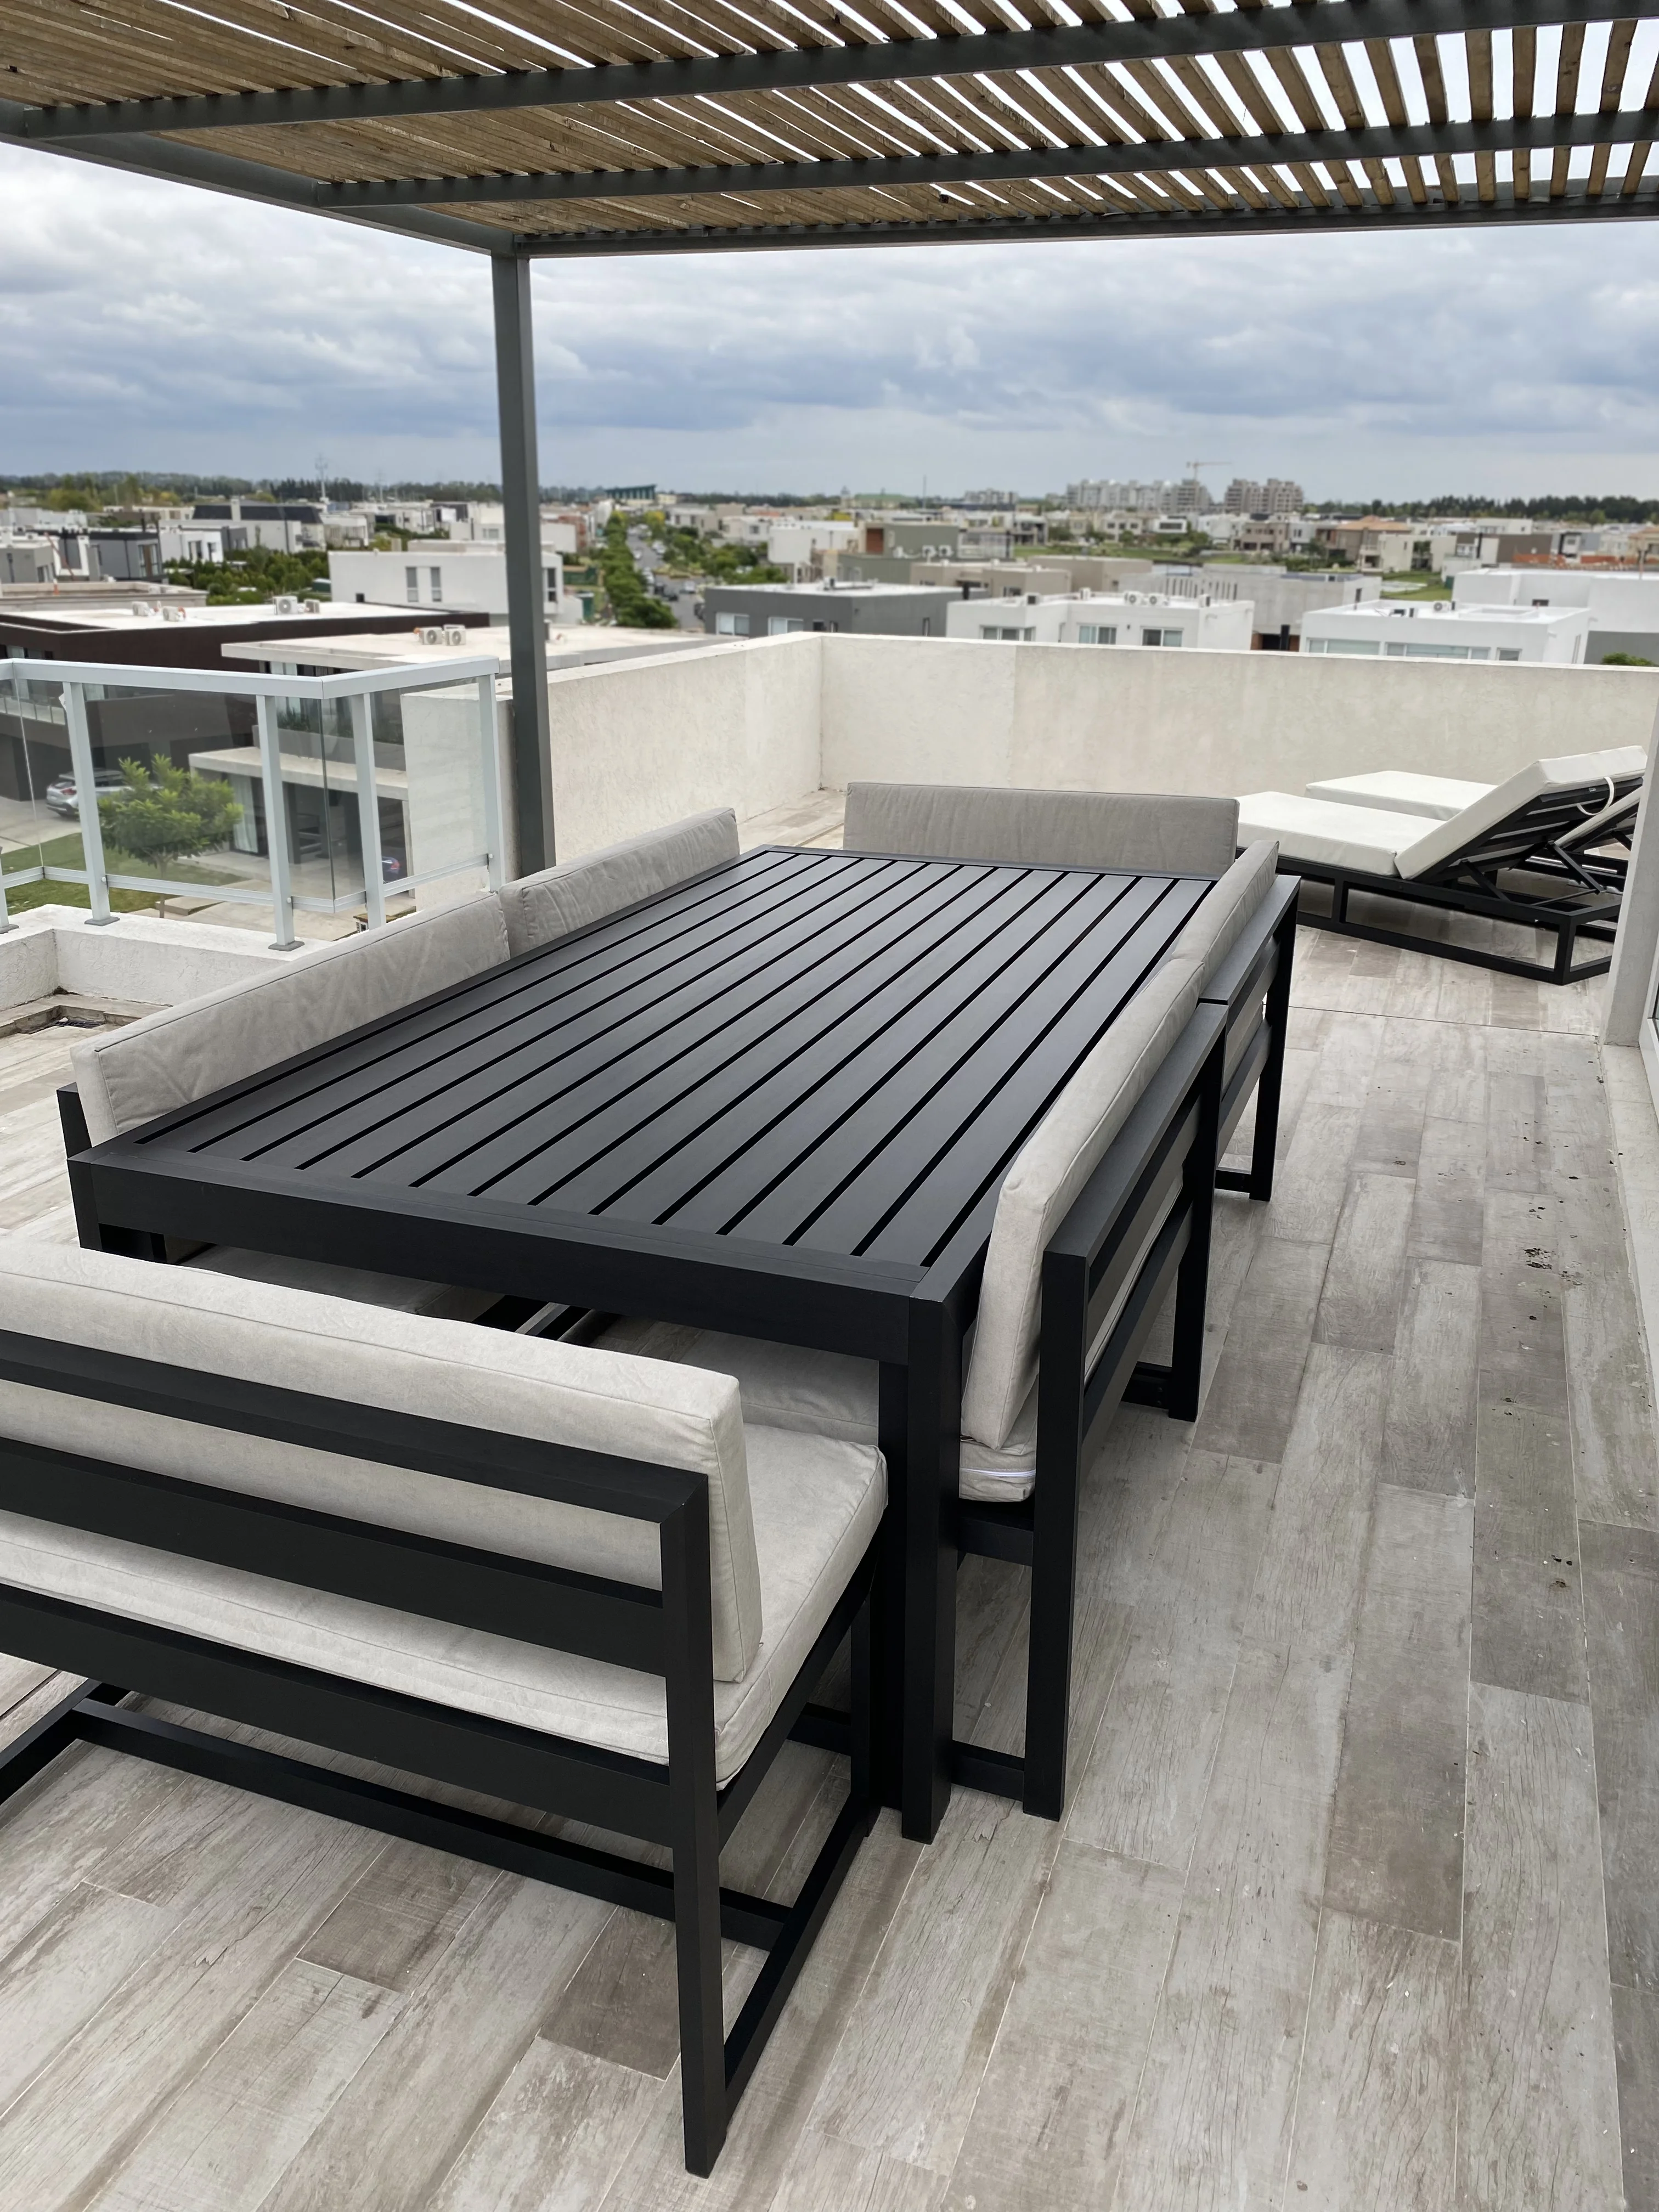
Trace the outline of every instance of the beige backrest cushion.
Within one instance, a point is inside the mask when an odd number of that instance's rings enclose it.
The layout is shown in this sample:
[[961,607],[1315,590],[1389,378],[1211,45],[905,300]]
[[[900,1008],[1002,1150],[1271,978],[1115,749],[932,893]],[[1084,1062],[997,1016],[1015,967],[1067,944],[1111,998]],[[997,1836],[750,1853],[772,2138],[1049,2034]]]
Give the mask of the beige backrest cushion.
[[1196,959],[1200,969],[1200,988],[1206,987],[1237,943],[1246,925],[1265,901],[1275,878],[1279,850],[1276,840],[1252,842],[1207,893],[1170,948],[1170,957]]
[[1645,774],[1646,756],[1639,748],[1627,747],[1534,762],[1492,788],[1485,797],[1448,820],[1433,823],[1426,834],[1397,854],[1395,865],[1401,878],[1417,877],[1455,854],[1531,800],[1549,792],[1603,784],[1606,802],[1614,799],[1614,782]]
[[71,1057],[90,1138],[98,1144],[482,972],[507,958],[507,933],[496,897],[487,893],[324,946],[280,968],[164,1010],[76,1046]]
[[996,1449],[1006,1445],[1037,1372],[1042,1262],[1045,1248],[1196,1010],[1200,984],[1198,962],[1169,960],[1149,979],[1078,1068],[1012,1165],[1000,1194],[988,1247],[973,1344],[964,1382],[962,1420],[964,1435]]
[[738,856],[738,848],[735,813],[728,808],[698,815],[507,884],[499,894],[512,952],[516,955],[555,939]]
[[1231,865],[1237,849],[1238,811],[1237,799],[1182,795],[1012,789],[977,787],[852,782],[848,787],[843,845],[849,851],[899,854],[1031,865],[1069,866],[1152,872],[1221,874]]
[[[301,1291],[0,1236],[0,1328],[207,1372],[432,1418],[478,1431],[480,1472],[489,1474],[491,1433],[527,1437],[702,1474],[708,1482],[715,1674],[724,1680],[743,1677],[762,1639],[760,1588],[738,1386],[732,1378],[693,1369],[424,1317]],[[0,1381],[0,1432],[56,1449],[647,1587],[660,1584],[655,1525],[522,1495]]]

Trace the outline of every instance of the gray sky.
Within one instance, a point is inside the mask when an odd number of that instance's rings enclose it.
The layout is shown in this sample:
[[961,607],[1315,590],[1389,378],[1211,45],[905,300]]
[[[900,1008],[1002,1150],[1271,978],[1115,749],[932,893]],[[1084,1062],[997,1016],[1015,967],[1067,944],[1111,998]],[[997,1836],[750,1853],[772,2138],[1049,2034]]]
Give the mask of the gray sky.
[[[1218,484],[1235,473],[1297,477],[1314,497],[1601,490],[1659,497],[1659,223],[1468,234],[935,248],[541,264],[536,277],[543,479],[750,489],[1058,488],[1079,476],[1177,476],[1196,457]],[[341,476],[428,478],[496,475],[487,268],[478,258],[100,170],[45,154],[0,149],[0,471],[134,465],[277,476],[310,472],[320,453]]]

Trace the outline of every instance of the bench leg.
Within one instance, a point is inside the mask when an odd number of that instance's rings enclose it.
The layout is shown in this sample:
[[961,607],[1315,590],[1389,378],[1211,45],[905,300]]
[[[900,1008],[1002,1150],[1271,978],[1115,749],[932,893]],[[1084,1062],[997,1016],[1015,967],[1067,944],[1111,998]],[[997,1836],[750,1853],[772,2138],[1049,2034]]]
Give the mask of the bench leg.
[[[1057,1820],[1063,1814],[1066,1796],[1082,1431],[1082,1404],[1087,1350],[1087,1268],[1075,1255],[1049,1251],[1043,1262],[1036,1468],[1032,1500],[1031,1577],[1022,1806],[1033,1816]],[[1212,1123],[1206,1155],[1201,1131],[1195,1148],[1200,1157],[1212,1160],[1215,1130]]]
[[722,1996],[719,1808],[715,1779],[709,1547],[706,1500],[698,1500],[699,1511],[683,1506],[662,1523],[660,1532],[669,1756],[669,1794],[681,2052],[684,2139],[686,2166],[694,2175],[708,2176],[725,2142],[728,2114]]

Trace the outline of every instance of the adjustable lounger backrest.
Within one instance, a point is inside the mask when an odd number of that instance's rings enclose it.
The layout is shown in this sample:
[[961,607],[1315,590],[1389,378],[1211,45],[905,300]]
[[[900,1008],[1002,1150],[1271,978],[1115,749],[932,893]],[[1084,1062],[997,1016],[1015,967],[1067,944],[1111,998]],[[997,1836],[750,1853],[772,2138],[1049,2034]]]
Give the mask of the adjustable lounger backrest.
[[491,1434],[512,1435],[700,1474],[708,1484],[714,1675],[738,1680],[754,1661],[761,1638],[761,1591],[738,1389],[732,1379],[710,1372],[397,1312],[326,1296],[0,1236],[0,1331],[123,1354],[196,1375],[212,1374],[438,1420],[478,1431],[478,1484],[392,1467],[0,1379],[0,1434],[48,1448],[644,1587],[661,1583],[658,1532],[649,1522],[489,1486]]
[[319,949],[270,972],[170,1007],[76,1046],[70,1055],[91,1140],[100,1143],[450,987],[507,959],[507,934],[496,896],[486,893]]
[[555,939],[738,856],[736,814],[729,808],[698,815],[506,884],[499,893],[511,951],[514,956]]
[[1065,866],[1152,872],[1220,874],[1231,865],[1237,848],[1238,809],[1235,799],[1194,796],[854,782],[848,787],[843,846],[846,850],[1043,866]]
[[1639,784],[1646,769],[1645,756],[1639,748],[1627,747],[1534,762],[1449,820],[1433,824],[1425,835],[1397,853],[1395,866],[1401,878],[1429,878],[1451,863],[1474,862],[1485,867],[1516,865],[1538,846],[1547,844],[1577,825],[1588,811],[1600,811]]
[[1275,880],[1279,850],[1277,841],[1265,840],[1251,843],[1206,895],[1170,949],[1170,960],[1190,958],[1199,963],[1201,989],[1207,985],[1238,942],[1249,921],[1267,896]]
[[962,1422],[965,1435],[997,1449],[1007,1444],[1037,1371],[1042,1260],[1048,1243],[1197,1008],[1200,981],[1198,962],[1170,960],[1155,972],[1079,1066],[1011,1166],[1000,1194],[988,1249],[974,1341],[963,1389]]

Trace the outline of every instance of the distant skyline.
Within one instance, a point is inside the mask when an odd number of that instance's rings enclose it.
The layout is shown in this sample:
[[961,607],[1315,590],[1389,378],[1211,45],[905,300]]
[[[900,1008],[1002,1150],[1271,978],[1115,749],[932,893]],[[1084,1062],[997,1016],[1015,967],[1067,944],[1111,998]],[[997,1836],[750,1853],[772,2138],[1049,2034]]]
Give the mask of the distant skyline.
[[[1659,357],[1659,227],[1587,228],[913,249],[538,264],[535,283],[543,481],[728,487],[737,494],[843,486],[946,492],[995,483],[1036,493],[1084,477],[1180,477],[1195,456],[1213,489],[1233,477],[1292,477],[1313,499],[1427,499],[1461,485],[1494,499],[1563,492],[1659,496],[1652,365]],[[84,468],[193,469],[261,478],[310,476],[321,453],[341,477],[491,480],[498,476],[487,267],[478,258],[11,148],[0,149],[0,475]]]

